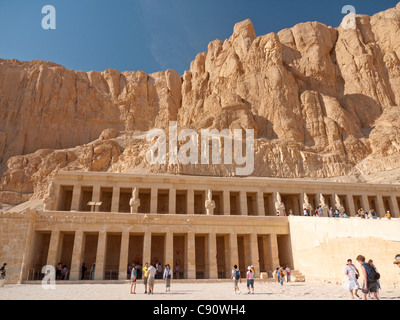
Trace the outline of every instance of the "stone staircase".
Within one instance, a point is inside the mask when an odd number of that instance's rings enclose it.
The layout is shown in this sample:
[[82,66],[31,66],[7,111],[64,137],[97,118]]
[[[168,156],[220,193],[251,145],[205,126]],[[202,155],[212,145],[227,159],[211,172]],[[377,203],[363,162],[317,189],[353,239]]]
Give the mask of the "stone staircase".
[[300,271],[296,270],[292,270],[291,273],[291,282],[305,282],[305,277]]

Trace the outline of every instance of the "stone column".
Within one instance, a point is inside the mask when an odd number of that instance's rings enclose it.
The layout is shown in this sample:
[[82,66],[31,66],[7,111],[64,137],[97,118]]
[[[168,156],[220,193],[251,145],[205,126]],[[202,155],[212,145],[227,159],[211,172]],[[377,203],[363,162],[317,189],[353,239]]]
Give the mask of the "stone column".
[[364,194],[362,195],[361,196],[361,203],[363,210],[364,208],[364,212],[370,211],[368,210],[370,209],[369,206],[368,196]]
[[[302,192],[301,191],[299,199],[300,209],[300,216],[304,215],[304,204],[305,206],[304,201],[304,194],[306,193]],[[275,198],[275,192],[274,195],[274,202],[276,201]],[[276,214],[276,212],[273,213]]]
[[354,217],[357,212],[356,208],[355,207],[353,195],[349,194],[346,195],[346,199],[348,206],[349,212],[346,212],[348,216],[352,216]]
[[278,246],[277,235],[275,234],[270,234],[269,237],[269,246],[270,250],[269,250],[271,255],[270,259],[272,267],[272,271],[274,271],[276,267],[278,267],[280,263],[279,260],[279,253]]
[[257,215],[260,216],[265,216],[266,214],[264,204],[264,199],[263,192],[259,191],[257,193]]
[[[97,202],[101,201],[100,200],[100,195],[101,197],[100,190],[100,186],[98,185],[94,185],[93,188],[92,201]],[[95,210],[97,212],[99,211],[100,207],[101,206],[92,206],[92,210]]]
[[176,214],[176,189],[174,188],[170,188],[169,191],[169,214]]
[[60,238],[61,238],[60,231],[58,230],[53,230],[51,234],[50,242],[48,252],[47,260],[46,265],[50,265],[56,267],[58,262],[59,256],[60,247],[61,243]]
[[80,200],[81,196],[81,190],[82,190],[80,185],[74,185],[73,190],[71,206],[71,211],[79,211]]
[[128,255],[129,253],[129,238],[130,236],[129,231],[124,231],[123,233],[122,231],[121,242],[120,253],[119,268],[119,272],[118,279],[121,280],[126,280],[127,278]]
[[[236,233],[231,233],[229,236],[229,243],[230,261],[230,269],[233,270],[233,266],[236,264],[239,268],[239,265],[238,248],[237,235]],[[232,275],[229,275],[229,279],[230,277]]]
[[187,279],[196,279],[196,271],[195,250],[195,235],[192,231],[187,234],[187,261],[186,265],[187,271]]
[[84,244],[84,232],[82,231],[76,231],[75,233],[73,250],[72,255],[71,267],[70,276],[70,280],[80,280],[82,259]]
[[392,211],[391,212],[391,216],[397,218],[399,218],[400,216],[399,207],[396,196],[392,196],[394,195],[390,196],[390,200],[391,204],[390,206]]
[[251,265],[253,265],[255,269],[255,273],[254,277],[259,276],[260,270],[259,256],[258,245],[258,241],[257,234],[252,234],[254,233],[250,234],[250,259]]
[[229,190],[223,190],[223,201],[224,215],[230,215],[230,194]]
[[246,191],[241,191],[239,192],[240,202],[240,214],[245,216],[248,215],[247,200],[247,198]]
[[117,213],[118,212],[119,212],[120,193],[120,187],[118,186],[114,186],[113,188],[112,197],[111,212]]
[[103,230],[99,232],[98,242],[97,249],[96,260],[95,273],[94,280],[104,280],[105,264],[106,253],[107,241],[107,232]]
[[[151,189],[150,204],[150,213],[154,214],[157,213],[157,207],[158,189],[156,187],[152,187]],[[150,262],[149,260],[148,262]]]
[[149,263],[151,262],[151,232],[145,232],[144,236],[143,249],[143,263],[142,261],[143,267],[146,262]]
[[173,277],[174,270],[173,259],[173,233],[169,231],[169,232],[166,233],[165,242],[165,264],[169,264],[171,267],[172,279]]
[[213,232],[209,234],[208,241],[209,249],[208,247],[209,257],[208,261],[209,263],[208,269],[209,271],[209,278],[212,279],[218,279],[218,275],[217,256],[217,245],[216,234]]
[[386,212],[382,196],[382,195],[377,194],[379,195],[376,195],[377,204],[376,202],[377,208],[374,208],[376,212],[377,216],[382,218],[386,216],[385,215]]
[[[190,215],[194,214],[195,210],[194,205],[194,189],[189,188],[187,191],[187,213]],[[171,266],[172,268],[172,265]]]

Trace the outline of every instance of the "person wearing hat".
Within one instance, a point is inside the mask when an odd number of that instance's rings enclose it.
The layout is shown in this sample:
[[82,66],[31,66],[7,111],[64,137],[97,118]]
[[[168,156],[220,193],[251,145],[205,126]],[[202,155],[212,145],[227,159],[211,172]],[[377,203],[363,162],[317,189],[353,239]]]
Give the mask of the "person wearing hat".
[[396,264],[397,264],[397,265],[400,269],[400,254],[397,254],[395,257],[395,261],[392,263]]
[[[248,265],[248,270],[246,274],[247,285],[248,293],[249,295],[250,293],[254,294],[254,273],[251,267],[249,266]],[[250,290],[251,287],[251,292]]]

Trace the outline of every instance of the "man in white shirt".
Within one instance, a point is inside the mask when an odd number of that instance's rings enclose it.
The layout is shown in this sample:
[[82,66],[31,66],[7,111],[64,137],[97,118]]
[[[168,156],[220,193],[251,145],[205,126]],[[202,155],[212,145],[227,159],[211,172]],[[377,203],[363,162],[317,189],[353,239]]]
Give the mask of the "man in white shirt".
[[156,269],[153,265],[153,263],[151,263],[149,268],[148,269],[148,285],[149,289],[148,294],[153,294],[154,288],[154,283],[155,279]]

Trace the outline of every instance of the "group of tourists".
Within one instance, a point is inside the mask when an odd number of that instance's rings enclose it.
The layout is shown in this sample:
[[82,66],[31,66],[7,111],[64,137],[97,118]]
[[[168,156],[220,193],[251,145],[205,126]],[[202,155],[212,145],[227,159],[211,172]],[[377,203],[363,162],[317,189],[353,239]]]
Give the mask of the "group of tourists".
[[[374,209],[366,210],[361,208],[357,210],[354,216],[365,219],[378,219],[377,213]],[[335,205],[334,207],[330,207],[327,213],[328,217],[335,218],[350,218],[350,215],[343,210],[342,213]],[[303,208],[303,216],[323,217],[324,215],[323,211],[321,206],[317,206],[319,207],[314,210],[310,210],[309,208]],[[276,213],[277,216],[290,216],[294,215],[293,211],[291,208],[288,213],[284,209],[281,214],[278,210]],[[384,217],[385,218],[391,220],[391,214],[389,210],[387,210]]]
[[[345,280],[344,284],[346,288],[350,293],[353,300],[355,296],[366,301],[368,296],[369,297],[379,301],[379,292],[381,288],[380,279],[380,275],[376,267],[370,258],[367,263],[364,256],[360,255],[356,259],[360,266],[360,270],[353,264],[351,259],[348,259],[346,264],[343,269],[343,273],[345,274]],[[393,263],[397,265],[400,269],[400,254],[397,254]],[[361,297],[357,294],[360,289],[363,297]],[[361,280],[361,287],[358,281]]]
[[282,266],[280,266],[276,268],[275,273],[277,278],[278,284],[279,282],[282,286],[285,278],[286,278],[286,282],[290,282],[291,273],[291,269],[287,265],[286,268]]
[[[246,278],[246,282],[248,293],[249,294],[254,294],[254,285],[255,273],[255,269],[253,265],[247,267]],[[240,271],[237,266],[235,264],[232,271],[231,280],[233,280],[234,288],[234,294],[240,294],[241,292],[239,287],[239,283],[241,283],[242,279]]]
[[[379,291],[381,287],[379,280],[381,275],[378,272],[376,267],[371,259],[366,262],[366,258],[360,254],[356,259],[360,266],[360,270],[353,264],[351,259],[348,259],[346,264],[343,269],[343,274],[344,272],[346,278],[344,284],[347,289],[350,293],[352,300],[357,297],[367,301],[367,294],[374,299],[379,301]],[[362,298],[357,294],[360,289],[362,293]],[[359,280],[362,282],[361,287],[359,284]],[[399,261],[400,264],[400,258]]]
[[69,271],[68,267],[64,264],[60,262],[57,264],[56,271],[56,280],[67,280],[69,275]]
[[[166,288],[165,290],[166,292],[170,291],[172,274],[172,270],[170,264],[165,264],[163,273],[161,265],[158,261],[155,263],[146,263],[141,269],[141,276],[143,279],[145,290],[145,294],[154,294],[154,287],[155,279],[164,279]],[[138,270],[140,266],[138,264],[134,264],[130,272],[130,294],[136,294],[136,284],[138,279],[140,279],[138,274]]]

